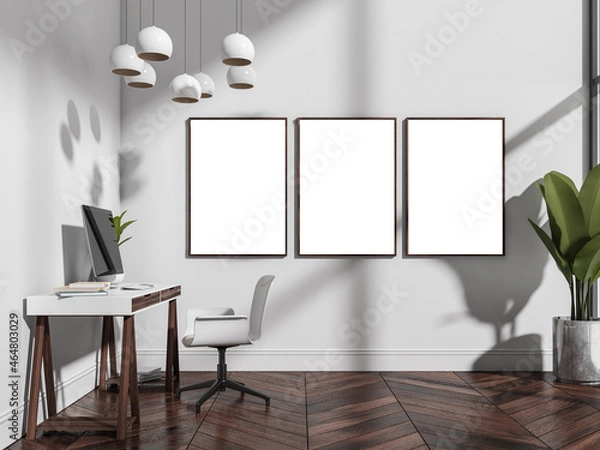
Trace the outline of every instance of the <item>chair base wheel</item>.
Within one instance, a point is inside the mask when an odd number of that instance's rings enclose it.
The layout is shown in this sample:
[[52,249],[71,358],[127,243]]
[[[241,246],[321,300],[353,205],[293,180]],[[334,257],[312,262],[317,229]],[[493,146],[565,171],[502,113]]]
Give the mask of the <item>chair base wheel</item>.
[[247,394],[261,398],[265,401],[266,406],[270,406],[270,397],[263,394],[248,387],[243,383],[227,379],[227,367],[225,363],[225,348],[218,348],[219,354],[219,362],[217,368],[217,379],[179,388],[175,393],[175,398],[180,398],[181,392],[192,390],[209,388],[196,403],[195,407],[196,413],[200,412],[201,405],[212,396],[220,391],[224,391],[228,388],[241,392],[242,395]]
[[195,404],[195,412],[199,414],[202,404],[214,395],[221,391],[225,391],[227,388],[238,391],[243,395],[247,394],[261,398],[265,401],[266,407],[270,406],[270,397],[247,387],[244,384],[226,379],[218,379],[209,381],[189,386],[183,387],[177,390],[175,394],[175,398],[180,398],[181,392],[209,387],[209,388]]

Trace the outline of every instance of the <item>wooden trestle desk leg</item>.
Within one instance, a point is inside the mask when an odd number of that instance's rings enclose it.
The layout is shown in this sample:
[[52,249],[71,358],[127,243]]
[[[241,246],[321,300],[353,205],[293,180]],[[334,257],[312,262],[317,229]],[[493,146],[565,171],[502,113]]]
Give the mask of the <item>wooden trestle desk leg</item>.
[[50,333],[48,318],[46,316],[44,331],[43,363],[46,392],[48,417],[56,416],[56,396],[54,384],[53,369],[51,346]]
[[131,336],[132,350],[130,368],[131,373],[130,386],[130,392],[129,392],[131,404],[131,410],[132,416],[136,418],[136,422],[140,424],[139,395],[137,367],[137,350],[134,318],[132,317],[131,330],[132,338]]
[[108,325],[108,340],[109,350],[110,372],[109,371],[110,377],[117,376],[117,370],[116,347],[115,341],[114,322],[114,318],[109,316]]
[[55,396],[49,324],[47,316],[38,316],[36,322],[34,350],[32,372],[30,389],[26,439],[32,440],[35,439],[39,398],[41,384],[42,370],[42,365],[44,366],[44,370],[47,404],[47,408],[49,417],[56,414],[56,400]]
[[110,363],[110,370],[108,373],[108,377],[114,377],[117,375],[116,364],[116,355],[114,329],[114,318],[111,316],[104,316],[103,319],[102,338],[99,377],[99,389],[107,389],[107,378],[108,360]]
[[[121,440],[125,439],[127,424],[127,405],[130,396],[131,398],[131,412],[136,421],[139,422],[139,403],[137,379],[137,365],[135,351],[135,337],[134,316],[125,316],[123,322],[123,334],[121,358],[121,365],[118,406],[117,415],[117,439]],[[136,379],[132,379],[134,375]]]
[[169,301],[168,324],[167,347],[166,375],[165,376],[166,380],[165,385],[165,389],[169,392],[174,390],[173,382],[179,384],[179,365],[178,342],[177,317],[177,313],[176,298]]

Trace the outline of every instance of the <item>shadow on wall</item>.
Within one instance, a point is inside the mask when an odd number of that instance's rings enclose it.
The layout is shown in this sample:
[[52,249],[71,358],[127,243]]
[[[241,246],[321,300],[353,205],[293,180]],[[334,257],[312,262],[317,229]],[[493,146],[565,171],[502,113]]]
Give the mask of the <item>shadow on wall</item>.
[[[73,169],[75,166],[75,162],[76,158],[83,158],[85,154],[90,155],[97,153],[95,149],[90,150],[89,146],[82,137],[89,131],[97,144],[101,144],[101,137],[102,137],[100,116],[96,107],[92,105],[89,111],[89,121],[84,121],[85,127],[83,131],[82,124],[81,115],[74,101],[72,99],[67,102],[66,120],[60,126],[59,135],[64,157]],[[87,193],[85,202],[89,201],[95,205],[99,205],[104,191],[104,184],[106,176],[102,174],[107,171],[110,177],[111,168],[107,166],[106,162],[101,159],[101,155],[96,155],[91,172],[88,176],[83,177],[85,188],[83,190]],[[75,147],[77,143],[79,148]]]
[[139,148],[132,147],[123,149],[119,152],[119,175],[120,179],[119,190],[121,201],[132,197],[139,191],[142,186],[142,184],[138,170],[142,160],[142,155]]
[[73,163],[74,157],[74,146],[73,139],[79,142],[81,135],[81,124],[77,108],[73,100],[69,100],[67,106],[67,120],[60,125],[60,137],[61,145],[65,158],[71,163]]
[[[516,370],[522,363],[524,356],[533,363],[527,366],[527,370],[542,370],[542,362],[538,355],[541,350],[541,337],[536,334],[517,336],[516,319],[542,282],[543,271],[548,259],[547,253],[536,237],[526,218],[537,218],[541,207],[541,197],[538,189],[534,182],[521,196],[511,198],[505,205],[505,256],[486,260],[484,265],[480,258],[458,258],[445,260],[457,273],[464,287],[465,300],[471,317],[489,325],[493,328],[495,337],[495,346],[473,364],[473,370],[489,370],[493,363],[495,369]],[[458,320],[453,317],[447,317],[446,323]],[[498,356],[502,367],[498,367]]]

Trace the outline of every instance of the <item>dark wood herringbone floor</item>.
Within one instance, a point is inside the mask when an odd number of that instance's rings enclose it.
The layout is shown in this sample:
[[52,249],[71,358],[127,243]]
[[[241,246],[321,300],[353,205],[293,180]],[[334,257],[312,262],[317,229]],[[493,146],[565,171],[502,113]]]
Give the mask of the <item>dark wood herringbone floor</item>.
[[[158,387],[142,387],[140,391],[141,425],[134,425],[125,441],[115,442],[113,433],[93,433],[39,432],[35,441],[17,441],[10,449],[78,450],[87,449],[201,450],[230,449],[400,449],[473,449],[482,450],[505,449],[562,449],[579,450],[600,448],[600,388],[569,385],[554,382],[548,373],[396,372],[328,372],[324,373],[260,372],[239,372],[231,377],[272,396],[270,409],[261,400],[231,391],[221,392],[202,407],[200,415],[193,408],[199,392],[184,392],[179,400]],[[93,391],[60,414],[67,415],[114,415],[116,394],[108,391]],[[182,386],[211,378],[212,373],[182,373]]]

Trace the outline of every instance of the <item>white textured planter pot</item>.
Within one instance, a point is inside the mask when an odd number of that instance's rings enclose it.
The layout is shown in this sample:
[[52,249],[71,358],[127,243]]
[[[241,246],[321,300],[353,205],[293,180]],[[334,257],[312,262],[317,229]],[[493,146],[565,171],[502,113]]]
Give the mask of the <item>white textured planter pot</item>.
[[600,384],[600,320],[596,319],[591,321],[574,321],[566,317],[553,317],[553,375],[559,382],[582,384]]

